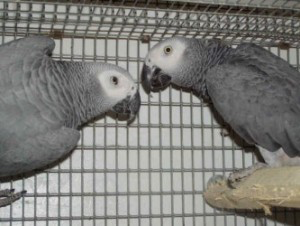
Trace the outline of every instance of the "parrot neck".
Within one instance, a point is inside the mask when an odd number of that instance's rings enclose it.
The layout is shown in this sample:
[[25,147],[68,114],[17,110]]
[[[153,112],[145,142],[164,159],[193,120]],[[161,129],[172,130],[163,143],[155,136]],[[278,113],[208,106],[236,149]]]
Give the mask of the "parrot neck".
[[199,76],[196,76],[197,80],[195,81],[193,86],[192,89],[195,94],[196,95],[205,99],[209,99],[208,92],[207,94],[206,79],[207,75],[210,70],[216,66],[222,64],[227,58],[230,54],[232,50],[232,48],[223,44],[219,41],[213,40],[209,40],[201,41],[200,39],[200,49],[198,57],[196,59],[198,63],[196,64],[198,68],[197,69]]
[[80,126],[100,114],[101,114],[99,107],[98,109],[99,103],[95,100],[94,90],[95,92],[95,86],[97,86],[97,82],[93,81],[93,77],[91,76],[89,64],[87,63],[76,62],[54,61],[58,69],[62,71],[65,78],[57,81],[63,81],[64,93],[68,93],[68,98],[62,98],[62,101],[69,102],[64,104],[65,108],[65,112],[68,112],[65,116],[65,124],[67,127],[76,128]]

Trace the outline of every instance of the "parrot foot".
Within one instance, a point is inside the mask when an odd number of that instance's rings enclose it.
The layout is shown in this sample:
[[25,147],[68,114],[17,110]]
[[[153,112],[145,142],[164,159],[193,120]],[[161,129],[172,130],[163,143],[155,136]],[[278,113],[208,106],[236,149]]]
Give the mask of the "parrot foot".
[[220,135],[223,137],[228,137],[230,133],[228,131],[226,128],[221,128]]
[[222,175],[215,175],[211,177],[207,183],[207,189],[208,189],[212,186],[220,183],[225,180],[226,180],[226,177]]
[[236,188],[237,184],[252,174],[256,171],[262,168],[264,168],[268,166],[267,164],[259,162],[257,162],[252,166],[244,169],[238,170],[236,170],[229,175],[228,179],[228,183],[230,187],[235,188]]
[[11,204],[22,197],[26,192],[25,190],[17,193],[14,192],[14,189],[6,189],[4,190],[0,190],[0,207],[3,207]]

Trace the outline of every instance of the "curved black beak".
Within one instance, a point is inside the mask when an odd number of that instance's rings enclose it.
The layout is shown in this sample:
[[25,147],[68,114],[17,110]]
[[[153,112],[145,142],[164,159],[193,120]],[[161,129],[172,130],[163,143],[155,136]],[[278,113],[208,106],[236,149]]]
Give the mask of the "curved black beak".
[[141,78],[142,78],[142,85],[146,93],[150,94],[150,91],[157,91],[164,88],[170,84],[171,82],[171,76],[170,76],[166,74],[159,68],[154,66],[151,69],[148,65],[144,64],[143,66]]
[[128,96],[124,99],[123,100],[118,102],[112,109],[115,112],[119,114],[122,114],[129,115],[129,117],[128,121],[131,122],[133,121],[139,110],[141,104],[141,100],[139,92],[138,91],[132,96]]

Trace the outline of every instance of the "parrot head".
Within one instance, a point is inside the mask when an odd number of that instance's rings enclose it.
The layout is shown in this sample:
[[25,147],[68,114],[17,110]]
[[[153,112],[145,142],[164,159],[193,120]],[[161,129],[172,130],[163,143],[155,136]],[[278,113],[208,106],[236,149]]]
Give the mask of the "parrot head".
[[153,46],[148,53],[145,59],[144,64],[142,71],[142,84],[146,92],[155,91],[163,89],[171,84],[184,88],[192,88],[197,81],[197,74],[199,74],[201,59],[202,61],[201,52],[201,42],[196,39],[192,39],[181,37],[173,37],[162,41]]
[[102,112],[105,112],[106,110],[110,110],[116,113],[121,114],[129,115],[129,121],[132,121],[136,115],[138,113],[141,101],[140,100],[140,95],[138,91],[138,88],[130,74],[124,69],[115,65],[109,64],[103,64],[100,71],[99,69],[96,74],[100,84],[100,88],[101,92],[98,97],[101,101],[101,106],[105,106],[106,109],[102,109]]

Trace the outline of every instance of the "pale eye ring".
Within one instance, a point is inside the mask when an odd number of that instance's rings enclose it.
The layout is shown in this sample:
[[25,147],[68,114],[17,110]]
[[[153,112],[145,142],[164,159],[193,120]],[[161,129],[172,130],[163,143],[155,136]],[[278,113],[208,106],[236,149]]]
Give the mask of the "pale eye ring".
[[171,54],[173,50],[172,46],[166,46],[164,49],[164,53],[167,55]]
[[114,85],[118,85],[119,81],[118,77],[114,76],[112,76],[111,79],[111,83]]

